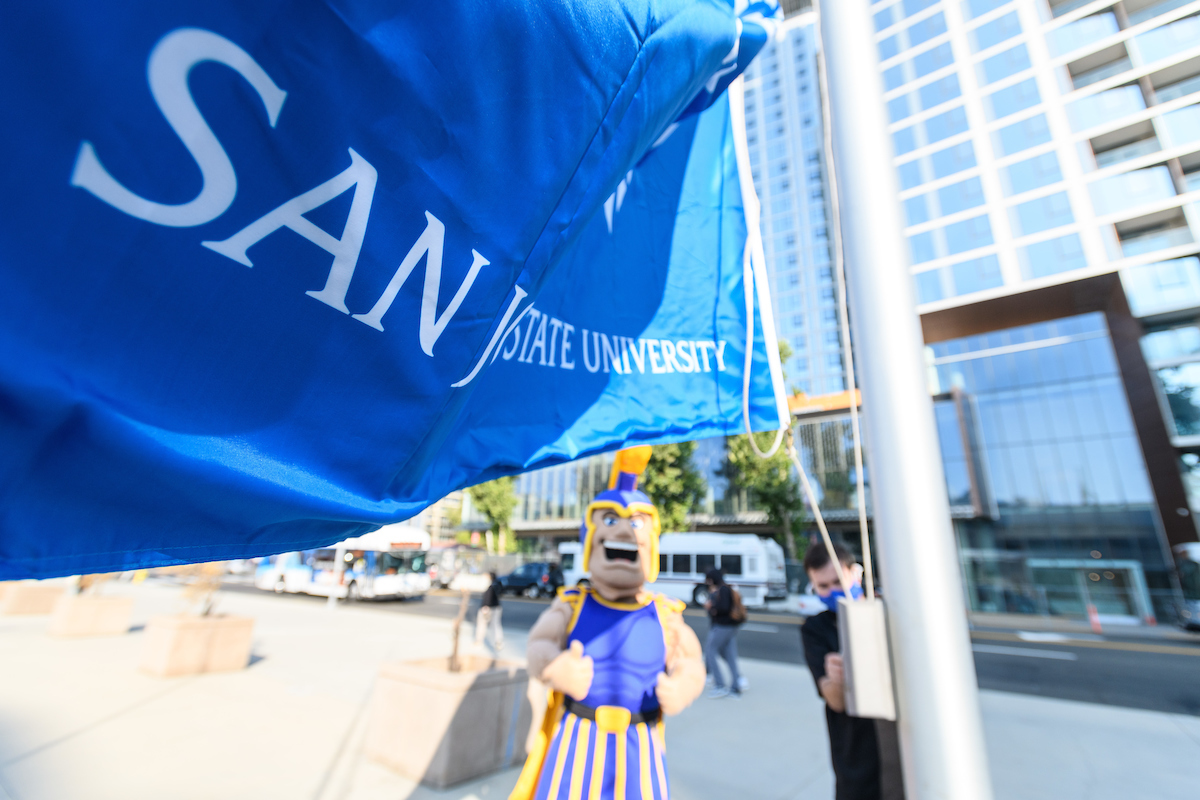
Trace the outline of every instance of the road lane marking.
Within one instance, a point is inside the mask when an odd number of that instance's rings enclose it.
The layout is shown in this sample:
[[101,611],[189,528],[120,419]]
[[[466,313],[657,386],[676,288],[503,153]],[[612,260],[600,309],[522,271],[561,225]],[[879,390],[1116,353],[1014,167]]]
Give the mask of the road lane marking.
[[[1062,643],[1069,647],[1103,649],[1200,657],[1200,647],[1174,646],[1125,642],[1103,641],[1089,641],[1073,639],[1068,643]],[[984,632],[976,631],[971,633],[971,638],[998,641],[1020,642],[1021,638],[1017,634],[993,632]]]
[[763,633],[779,633],[779,628],[775,625],[764,624],[752,622],[745,622],[740,626],[740,630]]
[[1077,660],[1077,655],[1071,652],[1028,648],[1009,647],[1000,645],[973,644],[972,648],[974,652],[1003,655],[1072,661]]
[[1067,634],[1055,632],[1033,631],[1017,631],[1017,635],[1022,641],[1037,642],[1044,642],[1065,643],[1073,640],[1082,641],[1105,641],[1104,637],[1093,634]]

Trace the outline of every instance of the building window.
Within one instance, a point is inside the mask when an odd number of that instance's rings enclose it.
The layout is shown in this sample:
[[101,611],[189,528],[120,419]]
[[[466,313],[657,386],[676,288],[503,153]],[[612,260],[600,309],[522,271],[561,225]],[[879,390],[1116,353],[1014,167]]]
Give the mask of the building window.
[[944,230],[948,254],[954,254],[981,247],[991,244],[993,240],[988,217],[984,215],[946,226]]
[[1030,118],[999,129],[994,134],[994,141],[996,148],[1002,156],[1006,156],[1051,141],[1049,126],[1043,113]]
[[922,109],[927,110],[936,106],[954,99],[962,95],[957,74],[951,74],[923,86],[918,91]]
[[984,195],[981,182],[977,176],[939,189],[936,193],[939,205],[940,215],[949,215],[984,204]]
[[993,254],[951,265],[950,270],[956,296],[1002,286],[1003,280],[997,256]]
[[917,302],[921,304],[933,302],[943,299],[944,295],[942,287],[941,270],[935,270],[919,273],[914,276],[917,298]]
[[1105,215],[1125,211],[1140,205],[1174,197],[1176,193],[1173,181],[1167,166],[1163,165],[1128,172],[1097,181],[1088,186],[1095,212],[1099,215]]
[[949,42],[945,42],[912,58],[914,78],[919,78],[954,63],[953,51]]
[[1051,31],[1047,35],[1047,43],[1052,54],[1058,56],[1086,46],[1119,31],[1119,26],[1115,15],[1110,10],[1080,19]]
[[937,258],[937,251],[932,232],[922,232],[908,237],[910,251],[911,263],[918,264]]
[[1140,87],[1136,84],[1130,84],[1085,97],[1070,104],[1067,109],[1072,129],[1077,132],[1104,124],[1114,119],[1133,114],[1147,107]]
[[901,189],[905,190],[913,188],[923,183],[923,181],[920,159],[898,165],[898,170],[900,178]]
[[1032,279],[1080,268],[1086,266],[1086,260],[1078,233],[1029,245],[1018,249],[1018,255],[1025,278]]
[[978,66],[978,72],[981,85],[993,83],[1030,68],[1031,64],[1025,44],[1020,44],[997,55],[983,60]]
[[1030,78],[1021,82],[997,91],[985,98],[985,106],[989,111],[989,119],[994,120],[1009,116],[1039,103],[1040,98],[1035,79]]
[[990,22],[984,24],[970,32],[969,36],[974,51],[979,52],[1020,34],[1021,28],[1016,12],[1011,12]]
[[935,180],[976,166],[976,161],[973,146],[969,140],[938,151],[929,156]]
[[1049,152],[1011,165],[1000,171],[1006,195],[1015,195],[1061,181],[1062,177],[1056,153]]
[[914,226],[928,221],[932,218],[930,213],[926,195],[918,195],[903,201],[906,217],[907,225]]
[[1010,218],[1017,237],[1027,235],[1073,223],[1074,219],[1066,192],[1060,192],[1051,195],[1019,204],[1010,209]]
[[1012,1],[1013,0],[968,0],[964,5],[967,19],[973,19],[983,15]]
[[914,127],[910,127],[894,132],[892,135],[895,154],[900,155],[910,152],[917,148],[916,133]]
[[968,129],[967,117],[964,108],[960,106],[927,119],[924,124],[926,135],[926,142],[930,144],[963,132]]
[[1200,39],[1200,16],[1193,15],[1151,30],[1134,37],[1133,44],[1140,57],[1141,63],[1146,63],[1170,57],[1195,46]]

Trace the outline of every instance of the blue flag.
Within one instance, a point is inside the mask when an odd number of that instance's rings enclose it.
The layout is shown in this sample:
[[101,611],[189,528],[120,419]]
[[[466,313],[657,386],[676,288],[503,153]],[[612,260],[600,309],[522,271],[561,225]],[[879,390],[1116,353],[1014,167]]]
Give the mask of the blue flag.
[[0,578],[40,577],[259,555],[323,545],[407,518],[456,488],[618,447],[780,427],[787,420],[747,158],[727,88],[766,41],[773,5],[683,0],[407,4],[366,0],[298,0],[101,4],[46,0],[5,8],[0,28],[1,184],[6,198],[0,238]]

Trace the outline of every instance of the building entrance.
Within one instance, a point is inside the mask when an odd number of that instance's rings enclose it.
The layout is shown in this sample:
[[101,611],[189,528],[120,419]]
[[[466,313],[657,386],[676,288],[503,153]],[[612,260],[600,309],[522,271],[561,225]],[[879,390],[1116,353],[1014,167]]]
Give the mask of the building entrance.
[[1139,562],[1130,560],[1080,559],[1031,559],[1026,562],[1031,580],[1039,597],[1042,613],[1066,616],[1087,617],[1089,606],[1094,607],[1102,624],[1154,624],[1155,620],[1142,566]]

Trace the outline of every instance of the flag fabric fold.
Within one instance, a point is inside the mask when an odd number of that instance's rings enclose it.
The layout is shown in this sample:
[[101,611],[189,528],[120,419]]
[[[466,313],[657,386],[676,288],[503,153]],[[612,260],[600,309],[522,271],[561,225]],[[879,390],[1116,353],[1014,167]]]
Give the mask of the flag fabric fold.
[[631,444],[674,441],[742,431],[742,373],[750,347],[750,422],[756,430],[780,427],[781,390],[769,307],[746,308],[746,223],[727,88],[767,39],[774,4],[694,0],[402,4],[365,0],[133,3],[110,9],[67,0],[6,9],[0,30],[1,100],[9,113],[0,128],[0,184],[9,200],[0,227],[0,521],[0,578],[39,577],[258,555],[325,544],[412,516],[454,488]]

